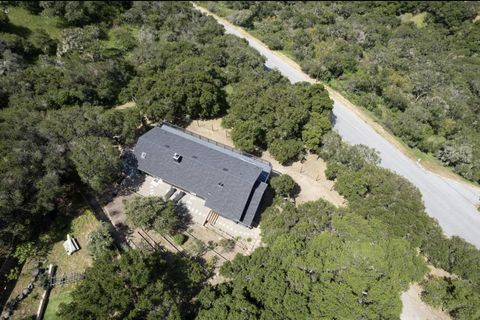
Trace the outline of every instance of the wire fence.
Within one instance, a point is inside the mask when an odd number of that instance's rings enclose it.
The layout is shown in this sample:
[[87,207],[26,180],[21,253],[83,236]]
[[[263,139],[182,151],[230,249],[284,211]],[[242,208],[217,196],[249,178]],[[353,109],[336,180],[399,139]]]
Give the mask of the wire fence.
[[66,273],[54,275],[50,280],[50,284],[52,287],[58,285],[63,285],[77,282],[85,279],[85,275],[83,273],[69,272],[71,273]]

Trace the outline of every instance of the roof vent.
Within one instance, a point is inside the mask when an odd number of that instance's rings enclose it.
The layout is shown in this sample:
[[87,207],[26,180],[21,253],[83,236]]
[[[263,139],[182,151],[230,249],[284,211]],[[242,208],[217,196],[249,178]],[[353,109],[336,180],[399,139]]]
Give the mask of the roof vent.
[[182,156],[177,153],[174,153],[173,158],[173,160],[177,162],[178,163],[180,163],[182,158]]
[[141,158],[144,159],[146,159],[147,153],[146,152],[142,152],[141,154]]

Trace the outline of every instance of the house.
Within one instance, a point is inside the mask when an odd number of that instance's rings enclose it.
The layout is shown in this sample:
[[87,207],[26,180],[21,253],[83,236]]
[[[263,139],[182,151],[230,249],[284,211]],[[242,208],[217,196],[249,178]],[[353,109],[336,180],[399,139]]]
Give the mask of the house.
[[260,203],[267,187],[267,182],[272,169],[271,164],[263,160],[208,139],[164,122],[141,136],[135,146],[134,153],[138,163],[138,169],[171,185],[176,188],[183,190],[205,200],[205,206],[222,216],[246,226],[250,227],[255,219]]

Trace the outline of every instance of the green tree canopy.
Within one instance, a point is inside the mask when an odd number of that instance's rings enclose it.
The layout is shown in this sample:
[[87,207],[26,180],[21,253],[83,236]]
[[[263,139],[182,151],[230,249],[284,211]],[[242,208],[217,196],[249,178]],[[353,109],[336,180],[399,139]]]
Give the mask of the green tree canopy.
[[297,83],[293,86],[280,77],[276,72],[272,72],[261,77],[247,77],[233,87],[233,92],[226,97],[230,107],[227,114],[223,120],[223,124],[228,128],[232,127],[232,138],[234,143],[245,150],[268,149],[272,156],[281,163],[297,160],[305,147],[315,152],[319,149],[322,136],[331,130],[330,117],[333,104],[323,86],[319,84],[312,85],[305,83]]
[[258,145],[264,140],[261,125],[254,121],[249,120],[247,121],[238,122],[233,128],[231,132],[231,138],[234,143],[235,147],[243,151],[247,152],[252,153],[256,151]]
[[194,58],[187,58],[177,65],[167,69],[161,73],[149,78],[143,79],[139,87],[137,95],[137,101],[140,108],[147,114],[148,118],[154,121],[165,119],[172,122],[179,121],[184,121],[187,116],[191,119],[203,119],[210,118],[221,115],[225,109],[225,101],[223,88],[223,81],[218,69],[202,57],[196,57]]
[[176,206],[171,200],[165,200],[161,197],[136,197],[126,203],[126,214],[134,226],[154,230],[161,233],[174,233],[186,228],[189,220],[188,212],[180,205]]
[[424,301],[433,306],[441,309],[445,311],[454,319],[463,320],[480,318],[480,291],[466,281],[460,279],[456,279],[435,277],[430,277],[423,281],[422,284],[424,289],[421,296]]
[[274,177],[271,178],[270,183],[276,194],[282,196],[287,197],[291,197],[295,195],[295,189],[299,187],[298,186],[295,182],[292,177],[286,174],[284,174]]
[[95,192],[101,192],[118,178],[121,164],[119,151],[111,143],[108,139],[94,136],[89,136],[81,138],[75,139],[72,143],[70,158],[74,164],[78,174],[82,180],[92,188]]
[[78,285],[72,293],[73,301],[68,304],[62,304],[58,313],[60,317],[74,320],[89,319],[160,319],[176,320],[184,318],[191,310],[190,301],[205,277],[199,264],[185,258],[173,257],[168,262],[158,253],[148,255],[138,251],[131,250],[119,256],[109,255],[104,255],[94,261],[93,266],[87,269],[84,280]]
[[89,253],[92,257],[97,258],[106,253],[113,247],[114,241],[111,234],[111,229],[110,231],[111,226],[106,222],[102,222],[100,226],[95,230],[91,232],[88,236],[88,240],[87,247]]
[[[209,1],[205,5],[236,24],[249,28],[272,49],[285,51],[292,56],[311,77],[328,81],[330,86],[344,93],[355,103],[372,112],[379,121],[411,147],[419,149],[436,157],[467,179],[480,183],[480,142],[479,109],[480,99],[478,82],[480,42],[480,25],[477,18],[480,6],[476,1],[458,2],[435,1],[427,2],[269,2],[241,2],[240,6],[227,1],[217,2]],[[303,130],[302,136],[307,148],[316,152],[324,128],[328,129],[326,121],[314,118]]]
[[419,280],[426,269],[421,260],[405,241],[397,239],[374,244],[370,242],[346,241],[331,233],[324,233],[314,236],[307,243],[297,239],[293,236],[284,234],[279,236],[269,248],[259,248],[250,257],[239,256],[232,262],[227,262],[222,268],[222,274],[231,279],[228,283],[205,289],[199,296],[201,307],[198,319],[223,318],[227,319],[240,317],[250,319],[311,319],[355,318],[359,317],[372,318],[378,317],[395,318],[399,316],[402,308],[399,293],[407,288],[410,281]]

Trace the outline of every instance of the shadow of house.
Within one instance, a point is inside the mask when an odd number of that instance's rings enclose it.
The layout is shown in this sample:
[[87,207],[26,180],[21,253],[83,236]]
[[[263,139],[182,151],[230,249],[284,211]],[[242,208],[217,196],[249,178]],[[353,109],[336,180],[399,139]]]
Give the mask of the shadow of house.
[[[269,184],[265,192],[261,202],[259,208],[256,218],[252,226],[257,228],[261,220],[261,216],[265,210],[273,204],[274,199],[277,195],[273,189]],[[301,187],[296,182],[294,187],[290,194],[291,199],[295,202],[295,198],[299,195],[301,191]],[[271,178],[283,175],[278,171],[272,170],[269,181]]]
[[275,197],[275,193],[273,189],[269,186],[266,190],[260,203],[257,214],[254,220],[253,219],[252,227],[258,227],[260,223],[262,214],[263,214],[266,209],[271,206]]

